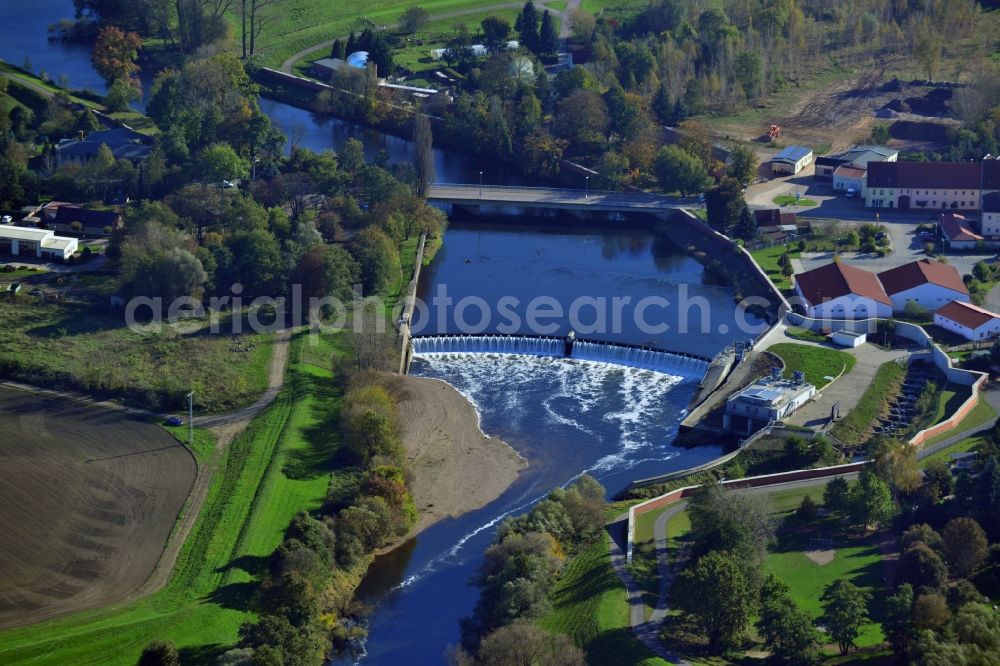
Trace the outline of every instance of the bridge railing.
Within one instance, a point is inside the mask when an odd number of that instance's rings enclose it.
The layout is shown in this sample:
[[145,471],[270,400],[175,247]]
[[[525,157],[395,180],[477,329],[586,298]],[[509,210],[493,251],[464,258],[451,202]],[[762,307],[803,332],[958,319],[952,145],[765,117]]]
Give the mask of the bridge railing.
[[499,185],[457,184],[437,183],[430,186],[431,194],[436,189],[456,189],[485,192],[498,190],[511,191],[522,191],[560,193],[558,192],[570,193],[574,195],[611,196],[617,196],[655,200],[671,201],[690,200],[682,198],[665,196],[641,192],[612,191],[563,187],[542,187]]

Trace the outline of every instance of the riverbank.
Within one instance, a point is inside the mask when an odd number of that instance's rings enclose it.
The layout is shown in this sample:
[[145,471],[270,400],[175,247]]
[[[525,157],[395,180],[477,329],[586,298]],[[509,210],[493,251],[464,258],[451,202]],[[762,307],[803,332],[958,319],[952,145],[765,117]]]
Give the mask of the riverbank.
[[502,440],[485,435],[481,429],[476,409],[470,401],[449,384],[439,380],[416,377],[399,377],[398,382],[398,408],[403,429],[402,435],[413,476],[411,491],[418,510],[418,522],[408,536],[412,537],[442,519],[455,517],[486,505],[500,496],[527,466],[527,461]]

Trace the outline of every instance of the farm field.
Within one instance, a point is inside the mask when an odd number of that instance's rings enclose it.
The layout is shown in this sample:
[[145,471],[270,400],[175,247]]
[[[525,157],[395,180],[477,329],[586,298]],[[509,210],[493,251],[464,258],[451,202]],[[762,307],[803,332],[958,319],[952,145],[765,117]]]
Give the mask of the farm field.
[[271,354],[272,334],[213,335],[203,334],[183,335],[166,324],[160,333],[134,332],[125,327],[122,313],[105,314],[83,306],[45,304],[26,299],[17,299],[0,305],[0,330],[4,331],[5,339],[0,354],[0,376],[50,388],[82,391],[108,398],[118,398],[129,404],[162,411],[184,407],[183,395],[195,389],[195,409],[207,413],[226,412],[252,404],[267,388],[267,368]]
[[197,474],[193,455],[165,431],[116,411],[0,388],[0,430],[4,435],[4,464],[0,473],[0,529],[6,536],[0,548],[0,628],[20,626],[121,601],[144,582],[156,564]]
[[[144,646],[154,640],[169,640],[179,647],[184,663],[209,664],[236,642],[239,625],[252,616],[246,609],[263,556],[275,547],[295,511],[316,507],[324,499],[333,471],[328,464],[331,441],[323,438],[325,420],[335,415],[336,396],[308,385],[315,381],[329,382],[330,370],[312,364],[328,364],[334,347],[328,338],[312,349],[302,337],[293,341],[288,388],[223,451],[216,452],[221,458],[198,519],[182,549],[168,584],[158,592],[137,600],[0,633],[0,664],[134,664]],[[311,399],[300,400],[305,390]],[[358,576],[352,570],[344,576]]]

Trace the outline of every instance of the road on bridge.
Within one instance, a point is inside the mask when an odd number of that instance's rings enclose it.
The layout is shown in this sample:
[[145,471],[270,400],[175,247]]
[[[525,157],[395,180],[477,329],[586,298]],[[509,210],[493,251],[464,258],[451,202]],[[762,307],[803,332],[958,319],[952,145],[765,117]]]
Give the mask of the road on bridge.
[[625,211],[663,211],[700,205],[699,199],[659,196],[645,193],[600,191],[579,189],[496,186],[481,186],[473,184],[436,184],[429,187],[427,200],[466,204],[508,204],[528,207]]

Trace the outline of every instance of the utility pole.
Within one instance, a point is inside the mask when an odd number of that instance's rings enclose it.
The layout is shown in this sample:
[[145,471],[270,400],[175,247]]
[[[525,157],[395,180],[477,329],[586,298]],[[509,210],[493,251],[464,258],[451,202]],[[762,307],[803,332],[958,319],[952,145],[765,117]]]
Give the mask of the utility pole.
[[483,193],[483,171],[479,171],[479,198],[482,199]]
[[589,199],[589,180],[590,176],[588,175],[589,176],[585,176],[585,198]]
[[189,425],[189,447],[193,447],[193,401],[194,391],[190,391],[186,396],[188,400],[189,404],[189,417],[188,421]]

